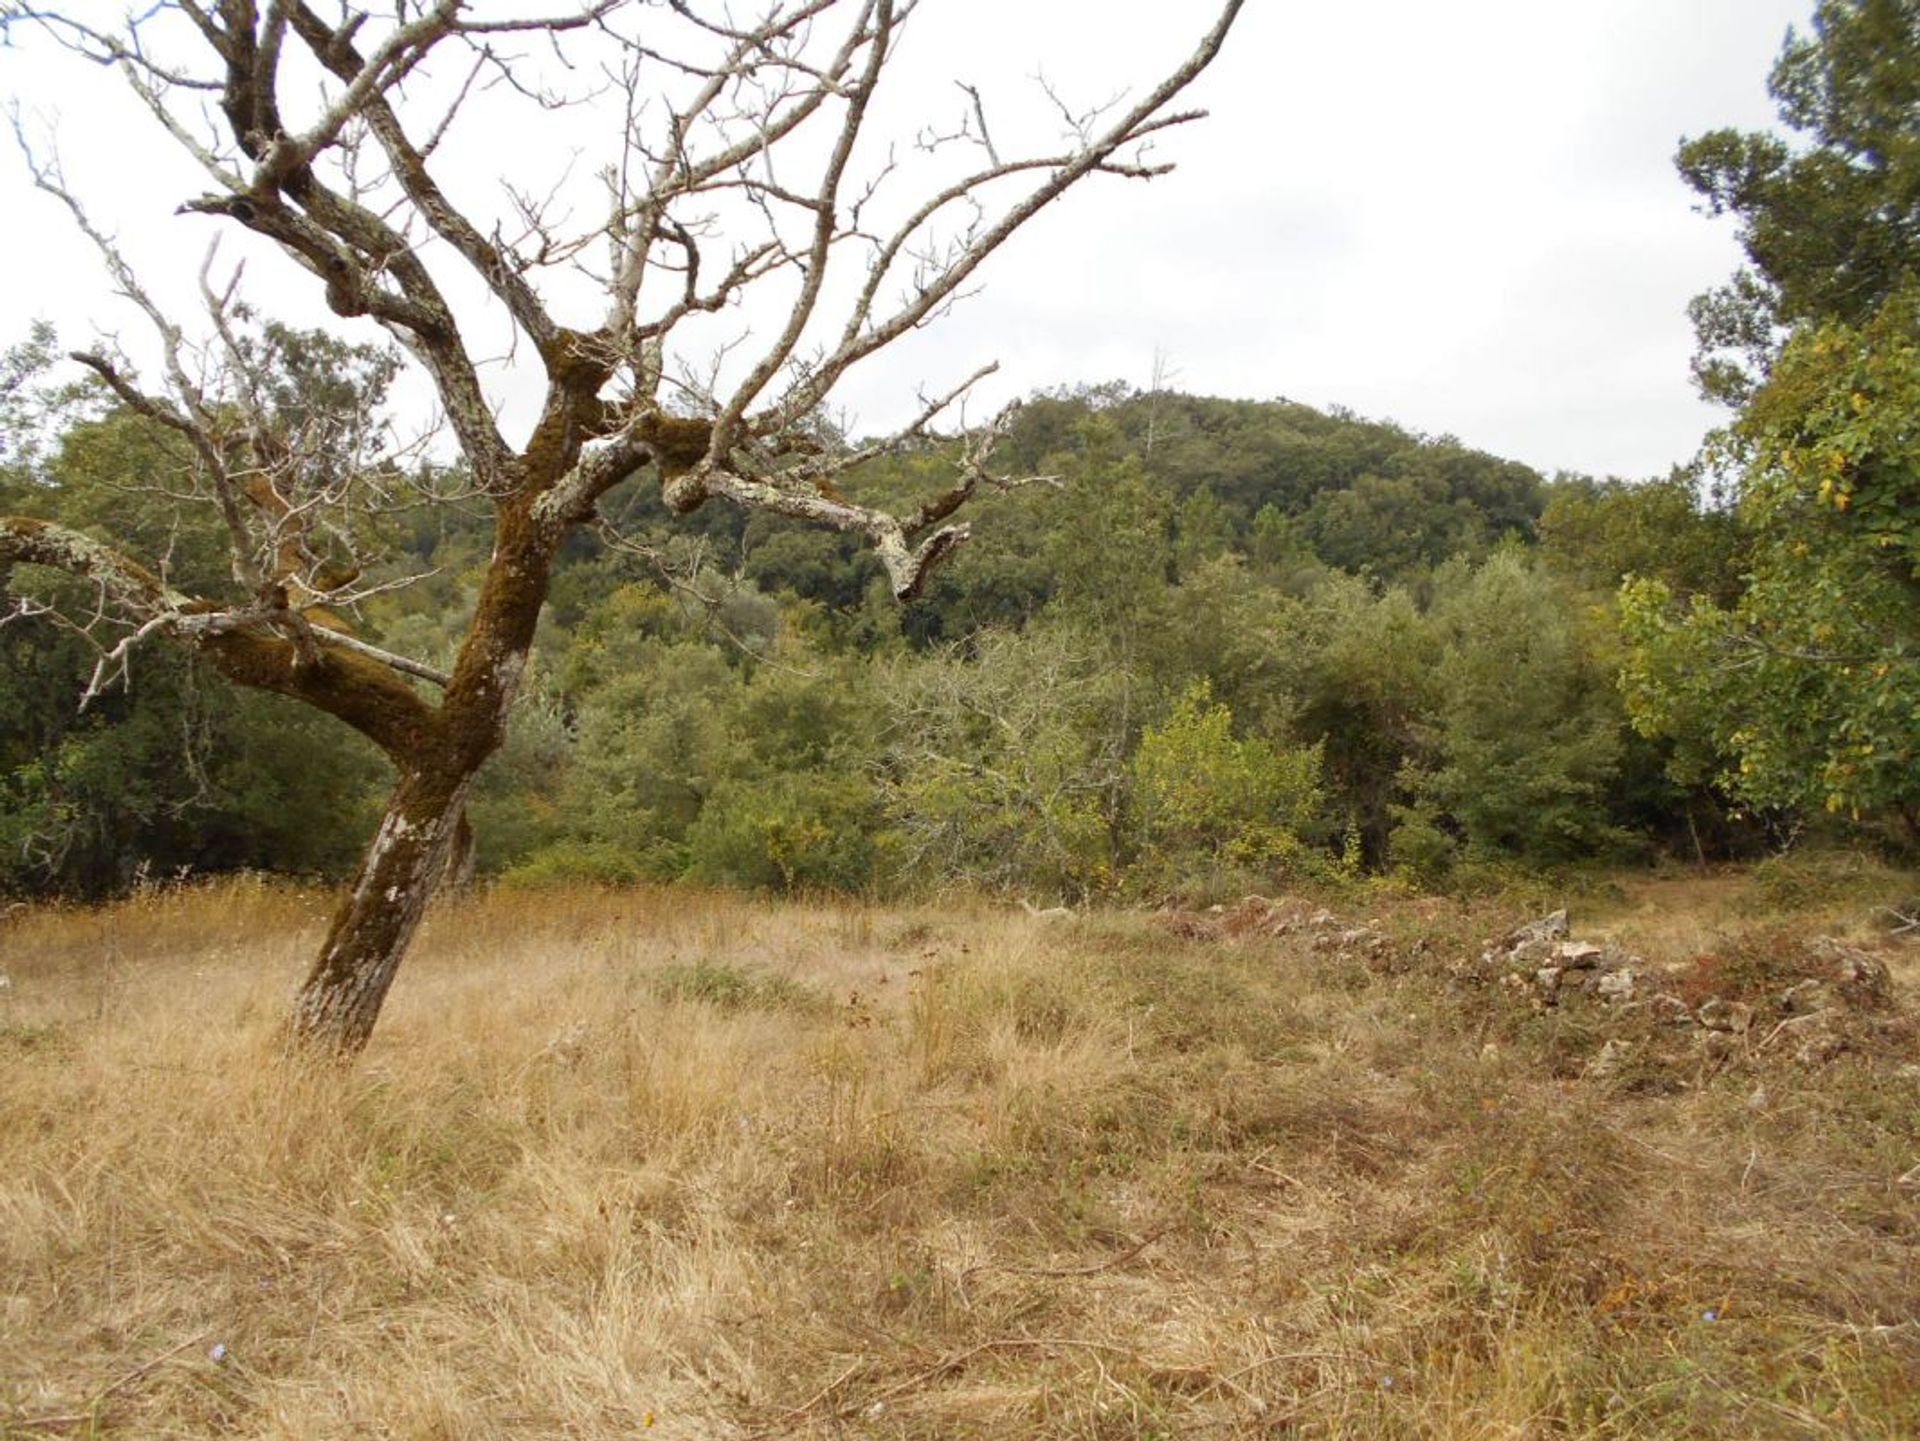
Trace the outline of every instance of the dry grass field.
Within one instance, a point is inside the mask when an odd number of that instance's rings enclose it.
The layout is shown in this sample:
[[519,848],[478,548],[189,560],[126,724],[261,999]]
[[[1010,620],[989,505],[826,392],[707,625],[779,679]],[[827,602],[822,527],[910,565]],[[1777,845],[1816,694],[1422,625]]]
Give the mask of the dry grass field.
[[[1574,911],[1575,936],[1612,934],[1685,989],[1745,990],[1759,1018],[1713,1045],[1635,1011],[1538,1006],[1462,977],[1484,942],[1527,916],[1509,905],[1382,899],[1287,903],[1243,927],[1236,915],[1033,917],[982,904],[901,910],[665,892],[496,893],[439,909],[407,966],[370,1052],[350,1073],[304,1073],[276,1060],[276,1024],[323,920],[325,896],[257,881],[152,893],[100,911],[18,911],[0,925],[0,1435],[5,1436],[372,1438],[1920,1437],[1920,1081],[1912,1018],[1920,947],[1871,932],[1863,888],[1783,920],[1742,876],[1626,884]],[[1774,1042],[1768,1000],[1813,932],[1846,934],[1893,968],[1893,998],[1851,1022],[1837,1055],[1806,1065]],[[1618,1036],[1632,1064],[1594,1064]]]

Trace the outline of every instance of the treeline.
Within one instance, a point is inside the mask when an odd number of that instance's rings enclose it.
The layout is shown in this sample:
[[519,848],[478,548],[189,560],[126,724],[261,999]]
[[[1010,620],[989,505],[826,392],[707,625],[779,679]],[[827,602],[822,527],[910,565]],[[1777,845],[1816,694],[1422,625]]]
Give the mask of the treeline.
[[[1456,443],[1340,413],[1110,387],[1037,397],[1023,407],[995,462],[1044,482],[985,496],[972,515],[977,538],[918,601],[896,606],[874,559],[853,540],[715,504],[673,523],[644,482],[605,498],[602,534],[576,537],[553,586],[524,705],[471,806],[485,868],[516,879],[678,877],[756,887],[909,890],[963,883],[1069,897],[1222,890],[1300,876],[1398,872],[1432,885],[1467,885],[1491,868],[1746,853],[1819,830],[1920,851],[1920,0],[1818,0],[1808,33],[1791,32],[1770,80],[1783,132],[1715,131],[1682,144],[1678,169],[1711,212],[1736,218],[1748,264],[1694,303],[1697,381],[1731,416],[1690,471],[1643,485],[1539,474]],[[21,588],[0,638],[0,888],[93,895],[145,873],[254,867],[336,874],[374,824],[384,767],[348,732],[271,696],[234,694],[158,643],[125,650],[83,583],[47,575]],[[94,396],[50,390],[50,335],[0,356],[0,512],[49,517],[118,542],[197,595],[221,590],[229,552],[177,436]],[[347,517],[341,553],[392,557],[356,619],[363,637],[444,664],[471,608],[491,532],[455,474],[420,473],[379,493],[415,498]],[[349,436],[378,408],[396,363],[386,351],[264,324],[249,369],[268,383],[258,407],[288,436]],[[849,483],[891,503],[946,487],[954,457],[931,444],[871,465]]]
[[[958,883],[1070,898],[1223,890],[1304,876],[1400,870],[1430,884],[1460,883],[1493,868],[1751,850],[1785,816],[1740,813],[1712,786],[1713,767],[1633,732],[1619,685],[1624,656],[1615,597],[1627,573],[1710,594],[1738,574],[1733,527],[1678,478],[1642,487],[1559,478],[1394,426],[1288,403],[1237,402],[1109,388],[1036,398],[1024,407],[996,462],[1006,472],[1053,478],[985,498],[971,544],[921,599],[902,608],[854,540],[716,506],[671,523],[643,487],[608,517],[611,544],[582,544],[564,563],[516,726],[471,806],[483,871],[517,880],[681,878],[762,888],[908,891]],[[135,650],[126,678],[78,710],[98,644],[50,623],[20,622],[0,631],[0,878],[14,892],[101,894],[148,874],[250,867],[336,875],[364,844],[386,782],[382,761],[342,727],[272,696],[236,693],[162,645]],[[112,530],[137,553],[163,557],[182,586],[223,563],[216,533],[196,533],[143,488],[169,464],[165,440],[136,417],[110,412],[73,423],[0,480],[0,507]],[[397,650],[444,661],[485,553],[483,516],[439,506],[389,517],[395,571],[428,577],[367,607],[365,634]],[[879,495],[940,485],[951,459],[932,446],[870,467],[857,484]]]

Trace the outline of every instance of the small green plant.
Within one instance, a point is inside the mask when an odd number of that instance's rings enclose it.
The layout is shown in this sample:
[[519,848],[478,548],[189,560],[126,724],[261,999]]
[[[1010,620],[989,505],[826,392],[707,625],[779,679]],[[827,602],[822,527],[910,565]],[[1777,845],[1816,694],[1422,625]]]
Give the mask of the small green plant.
[[763,973],[728,964],[704,961],[691,964],[671,966],[661,972],[654,981],[654,993],[664,1001],[704,1003],[727,1013],[756,1010],[808,1014],[821,1012],[829,1008],[828,1000],[805,985],[785,977]]

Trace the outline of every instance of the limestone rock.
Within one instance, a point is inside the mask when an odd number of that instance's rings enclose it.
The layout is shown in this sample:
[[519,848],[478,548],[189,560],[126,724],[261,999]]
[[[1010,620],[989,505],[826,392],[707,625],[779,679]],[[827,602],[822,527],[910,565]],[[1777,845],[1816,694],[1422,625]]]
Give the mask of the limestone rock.
[[1663,993],[1654,996],[1649,1004],[1650,1013],[1657,1022],[1682,1027],[1691,1027],[1695,1022],[1694,1014],[1680,998]]
[[1700,1025],[1714,1031],[1744,1034],[1751,1028],[1754,1016],[1753,1007],[1743,1002],[1730,1002],[1716,995],[1701,1003],[1695,1014]]
[[1733,1054],[1737,1046],[1737,1040],[1732,1034],[1724,1030],[1702,1030],[1698,1034],[1696,1043],[1702,1054],[1707,1060],[1716,1062],[1723,1061]]
[[1780,1008],[1791,1015],[1805,1015],[1817,1013],[1832,1008],[1837,1002],[1831,990],[1824,982],[1816,978],[1808,978],[1795,984],[1779,997]]
[[1862,1008],[1883,1006],[1890,997],[1891,981],[1888,969],[1878,958],[1829,937],[1822,937],[1813,942],[1808,951],[1820,973],[1829,978],[1849,1005]]
[[1600,965],[1607,953],[1602,946],[1588,942],[1561,941],[1553,947],[1554,963],[1564,969],[1591,969]]
[[1633,969],[1623,968],[1602,974],[1596,983],[1595,991],[1603,999],[1614,1004],[1622,1004],[1633,1000],[1637,992],[1637,977]]
[[1549,943],[1564,940],[1569,934],[1568,912],[1563,908],[1535,921],[1522,926],[1509,934],[1505,943],[1508,949],[1515,949],[1523,944],[1536,941]]
[[1585,1068],[1585,1074],[1588,1079],[1604,1081],[1616,1078],[1627,1063],[1633,1056],[1635,1048],[1631,1043],[1616,1037],[1608,1040]]

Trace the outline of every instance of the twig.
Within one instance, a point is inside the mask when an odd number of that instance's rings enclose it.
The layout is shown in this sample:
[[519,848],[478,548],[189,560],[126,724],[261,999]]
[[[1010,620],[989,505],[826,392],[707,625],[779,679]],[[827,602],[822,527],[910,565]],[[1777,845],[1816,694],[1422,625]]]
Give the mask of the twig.
[[974,1357],[993,1350],[1032,1348],[1046,1349],[1075,1348],[1093,1352],[1126,1356],[1135,1354],[1120,1346],[1077,1338],[1055,1337],[1015,1337],[989,1340],[952,1354],[920,1373],[882,1390],[872,1399],[882,1400],[961,1368]]
[[1272,1365],[1294,1361],[1317,1360],[1352,1362],[1361,1359],[1351,1353],[1324,1351],[1301,1351],[1268,1355],[1233,1371],[1216,1376],[1209,1385],[1192,1394],[1194,1400],[1199,1400],[1217,1389],[1230,1389],[1246,1395],[1238,1383],[1241,1378]]
[[803,1403],[783,1413],[775,1420],[781,1422],[801,1419],[827,1397],[837,1390],[866,1365],[865,1357],[854,1361],[854,1363]]
[[98,1406],[116,1393],[131,1385],[181,1353],[199,1344],[211,1333],[204,1330],[193,1335],[164,1352],[136,1366],[94,1393],[81,1412],[11,1419],[5,1423],[9,1428],[42,1430],[57,1429],[86,1424],[95,1420]]
[[1920,913],[1909,915],[1895,906],[1883,906],[1878,908],[1879,913],[1889,916],[1897,923],[1890,928],[1889,934],[1896,937],[1910,932],[1920,931]]
[[967,1268],[959,1274],[962,1279],[975,1274],[989,1271],[1013,1275],[1053,1278],[1069,1278],[1093,1276],[1118,1267],[1133,1259],[1164,1236],[1171,1227],[1162,1225],[1126,1250],[1103,1262],[1087,1266],[1062,1268],[1017,1267],[992,1263],[985,1263]]

